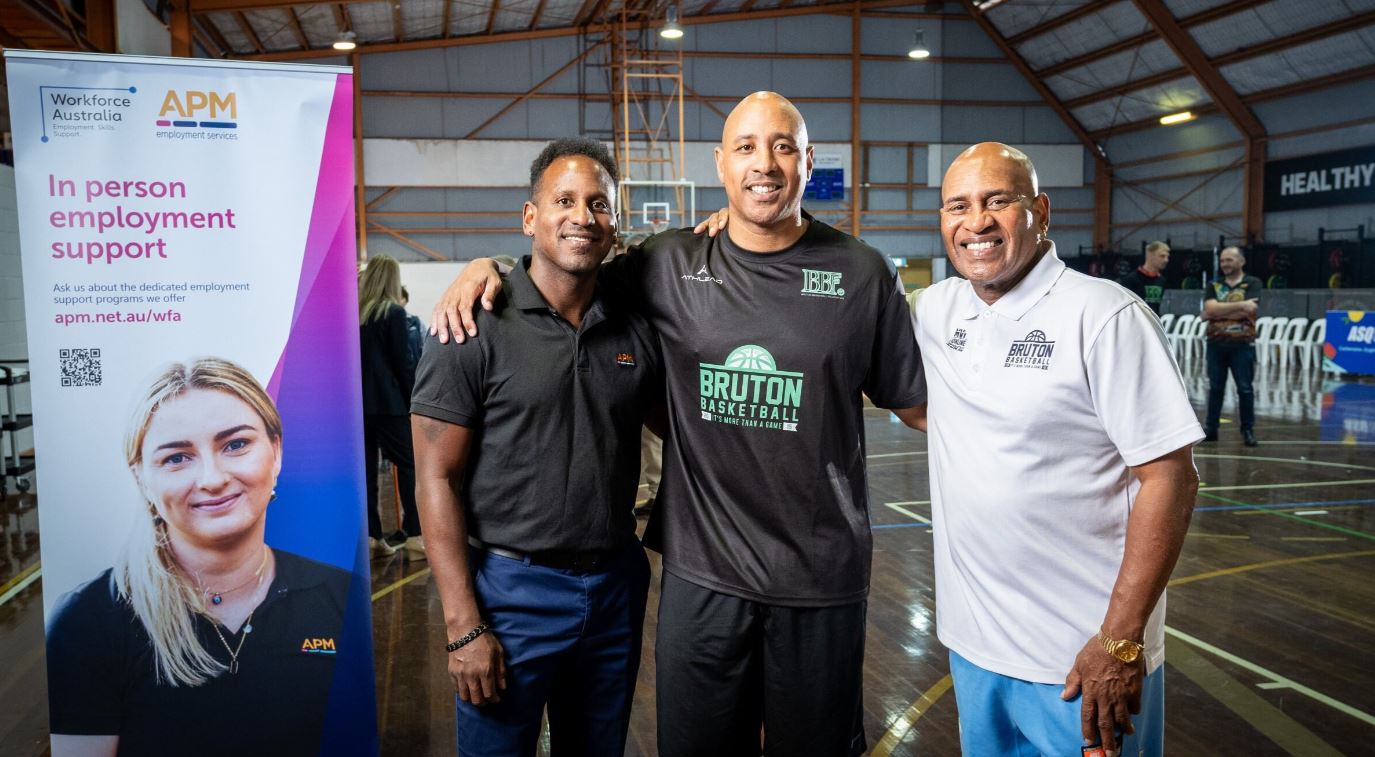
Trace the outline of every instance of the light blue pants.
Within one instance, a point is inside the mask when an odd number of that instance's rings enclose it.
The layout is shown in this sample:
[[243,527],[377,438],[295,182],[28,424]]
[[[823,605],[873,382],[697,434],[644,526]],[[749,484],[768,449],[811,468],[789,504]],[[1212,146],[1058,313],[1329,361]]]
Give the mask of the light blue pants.
[[[1064,685],[1033,683],[987,671],[951,651],[950,664],[959,713],[962,751],[965,757],[1034,757],[1041,754],[1050,757],[1080,757],[1083,743],[1081,723],[1081,696],[1065,702],[1059,698]],[[1163,754],[1164,686],[1163,665],[1145,678],[1140,713],[1132,717],[1135,733],[1125,737],[1120,754],[1124,757],[1159,757]]]

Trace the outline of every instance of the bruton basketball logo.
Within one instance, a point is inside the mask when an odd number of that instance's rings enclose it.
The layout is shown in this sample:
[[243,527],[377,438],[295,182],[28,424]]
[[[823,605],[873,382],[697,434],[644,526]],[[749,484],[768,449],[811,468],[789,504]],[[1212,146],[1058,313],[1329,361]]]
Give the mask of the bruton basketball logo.
[[819,296],[837,298],[844,298],[845,290],[839,287],[842,274],[837,272],[803,269],[804,285],[800,293],[809,296]]
[[779,370],[774,358],[768,350],[758,345],[743,345],[730,352],[722,365],[699,363],[699,389],[702,420],[752,428],[797,431],[804,381],[804,373]]
[[1047,340],[1045,333],[1039,330],[1033,330],[1022,340],[1013,342],[1005,361],[1004,367],[1032,368],[1043,370],[1048,370],[1052,356],[1055,342]]

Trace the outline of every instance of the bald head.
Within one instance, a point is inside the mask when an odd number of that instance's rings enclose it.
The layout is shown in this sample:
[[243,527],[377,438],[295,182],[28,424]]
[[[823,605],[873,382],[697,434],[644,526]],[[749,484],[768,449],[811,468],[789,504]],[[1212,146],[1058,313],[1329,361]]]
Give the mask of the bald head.
[[731,142],[741,136],[749,136],[742,133],[742,129],[750,131],[749,125],[757,121],[784,123],[799,148],[805,150],[808,143],[807,127],[799,110],[786,98],[776,92],[760,91],[751,94],[741,100],[733,109],[725,121],[722,136],[722,146],[728,149]]
[[1039,183],[1034,165],[1027,155],[1020,150],[999,142],[982,142],[974,145],[961,152],[946,172],[946,178],[950,177],[952,172],[974,170],[981,172],[997,171],[1018,181],[1017,191],[1033,197],[1039,194]]
[[805,230],[801,207],[804,188],[811,174],[813,157],[805,122],[796,106],[775,92],[756,92],[743,99],[731,112],[724,124],[721,143],[715,150],[717,173],[726,192],[731,213],[730,239],[756,252],[777,251],[793,243]]

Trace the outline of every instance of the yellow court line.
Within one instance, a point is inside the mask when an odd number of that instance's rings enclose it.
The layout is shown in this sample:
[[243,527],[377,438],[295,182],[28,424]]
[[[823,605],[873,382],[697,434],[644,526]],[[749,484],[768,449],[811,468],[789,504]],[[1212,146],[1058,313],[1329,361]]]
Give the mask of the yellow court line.
[[1276,560],[1249,564],[1172,579],[1168,582],[1167,586],[1171,587],[1223,576],[1237,574],[1266,568],[1356,557],[1375,556],[1375,550],[1355,551]]
[[431,569],[427,567],[407,577],[397,581],[373,593],[371,599],[374,602],[399,588],[431,573]]
[[907,735],[915,724],[953,685],[952,677],[947,674],[918,698],[893,724],[880,740],[871,753],[871,757],[888,757]]
[[41,567],[41,562],[39,562],[22,571],[11,579],[0,586],[0,594],[1,596],[14,586],[22,582]]
[[37,562],[0,586],[0,605],[3,605],[18,594],[30,584],[41,576],[41,562]]

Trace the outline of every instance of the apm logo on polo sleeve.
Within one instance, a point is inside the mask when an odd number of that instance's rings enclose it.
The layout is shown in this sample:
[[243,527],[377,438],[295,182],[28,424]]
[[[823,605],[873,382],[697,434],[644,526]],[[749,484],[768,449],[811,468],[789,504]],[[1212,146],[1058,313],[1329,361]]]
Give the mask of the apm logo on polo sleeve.
[[1037,330],[1032,330],[1024,340],[1014,341],[1005,360],[1004,367],[1033,368],[1043,370],[1048,370],[1055,345],[1055,341],[1048,341],[1044,332]]
[[732,351],[722,365],[700,363],[699,368],[701,415],[703,420],[745,427],[797,431],[804,379],[803,373],[778,370],[773,356],[765,349],[757,345],[744,345]]

